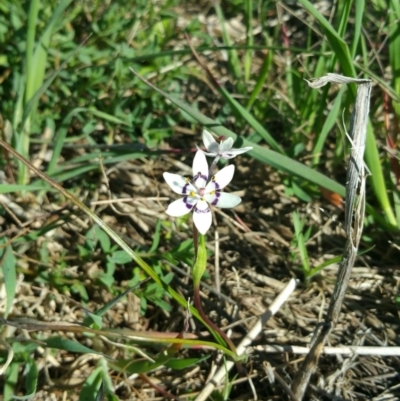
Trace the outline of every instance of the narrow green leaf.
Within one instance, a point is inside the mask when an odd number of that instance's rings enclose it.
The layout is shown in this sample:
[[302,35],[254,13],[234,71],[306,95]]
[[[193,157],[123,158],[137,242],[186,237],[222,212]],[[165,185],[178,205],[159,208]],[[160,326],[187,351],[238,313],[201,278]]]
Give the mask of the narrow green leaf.
[[199,241],[196,260],[192,271],[193,283],[194,287],[196,288],[200,285],[201,279],[206,269],[207,261],[207,253],[205,243],[205,236],[201,234],[199,234]]
[[20,365],[19,363],[13,362],[8,366],[8,367],[5,373],[5,381],[4,385],[3,392],[4,401],[12,401],[13,399],[14,391],[17,384],[18,380]]
[[[389,20],[389,57],[390,63],[393,73],[393,83],[392,85],[395,93],[400,94],[400,51],[399,53],[400,46],[400,34],[399,30],[400,12],[400,2],[397,0],[389,0],[389,8],[387,13]],[[400,104],[393,101],[393,107],[398,117],[400,116]]]
[[113,263],[118,264],[125,264],[131,262],[132,260],[131,256],[126,252],[122,250],[114,251],[112,255],[107,257],[108,260]]
[[245,0],[244,3],[245,14],[246,36],[246,44],[248,47],[245,52],[244,63],[244,68],[245,82],[248,82],[250,78],[252,62],[253,51],[251,48],[254,43],[253,31],[252,27],[253,15],[253,0]]
[[11,193],[25,191],[30,192],[44,190],[46,189],[46,184],[42,183],[39,183],[35,184],[29,184],[25,185],[21,184],[1,184],[0,187],[0,193],[2,194],[7,193]]
[[284,153],[282,148],[275,140],[269,132],[253,117],[251,113],[238,102],[221,86],[218,88],[225,99],[238,114],[259,134],[266,142],[272,148],[280,153]]
[[164,363],[166,367],[176,370],[181,370],[185,369],[194,365],[197,365],[206,360],[211,356],[207,355],[199,358],[187,358],[183,359],[173,358],[168,361]]
[[273,61],[272,52],[270,49],[267,49],[267,54],[266,54],[255,84],[253,90],[250,95],[249,99],[246,105],[246,109],[250,111],[254,103],[263,89],[266,81]]
[[7,302],[6,309],[4,313],[5,317],[7,317],[11,309],[15,296],[16,284],[17,280],[16,267],[16,258],[14,257],[13,252],[11,245],[5,247],[1,246],[7,243],[7,238],[0,238],[0,263],[2,267],[3,274],[6,292],[6,296]]
[[[47,60],[47,56],[49,48],[50,40],[54,30],[58,28],[57,23],[65,10],[72,1],[73,0],[61,0],[54,12],[50,20],[47,24],[41,37],[39,40],[29,64],[27,63],[26,101],[27,102],[32,99],[35,92],[42,86]],[[29,26],[28,40],[31,41],[35,39],[35,30],[37,21],[30,18],[31,23],[36,25],[34,27]],[[41,1],[34,0],[31,2],[35,4],[36,17],[37,16],[37,12],[36,8]],[[28,106],[27,109],[26,114],[30,114],[31,110]]]
[[30,400],[34,398],[36,391],[38,380],[38,374],[39,372],[36,363],[33,359],[29,358],[25,365],[25,369],[24,374],[26,378],[25,381],[25,392],[28,395],[22,396],[18,396],[14,395],[13,398],[15,400]]
[[311,268],[307,276],[308,279],[314,276],[324,269],[326,267],[331,265],[340,263],[342,259],[342,255],[339,255],[339,256],[331,258],[325,261],[319,265],[313,268]]
[[155,357],[153,358],[154,362],[147,360],[133,361],[125,360],[121,359],[116,362],[110,362],[109,365],[115,369],[131,374],[138,373],[146,373],[163,365],[167,362],[180,350],[181,346],[180,344],[172,344],[161,352]]
[[[226,27],[226,24],[222,9],[219,2],[214,2],[214,7],[222,29],[222,36],[225,46],[231,47],[232,43],[230,38],[229,33]],[[242,76],[240,65],[238,54],[236,48],[232,48],[227,51],[228,55],[228,61],[231,68],[233,74],[236,79],[238,79]]]
[[32,75],[34,75],[34,49],[36,33],[37,22],[38,12],[39,12],[40,0],[31,0],[28,16],[27,32],[26,55],[26,70],[27,72],[26,87],[24,92],[26,101],[28,101],[32,95],[34,91],[34,83]]
[[[341,65],[343,74],[350,77],[356,77],[356,73],[347,44],[344,41],[332,26],[318,10],[307,0],[299,0],[299,2],[320,24],[328,40],[330,45]],[[355,95],[355,85],[350,85],[353,95]]]
[[58,349],[74,353],[95,354],[108,357],[100,352],[99,352],[89,348],[75,341],[60,337],[51,337],[42,341],[50,348]]
[[[389,223],[392,228],[397,227],[395,218],[388,196],[381,164],[379,159],[379,155],[371,123],[369,121],[367,132],[367,141],[366,145],[365,156],[371,175],[371,181],[374,192],[384,212]],[[298,0],[320,24],[325,33],[331,47],[337,57],[344,75],[356,78],[356,73],[353,61],[351,57],[349,49],[344,41],[330,24],[314,7],[308,0]],[[356,95],[356,85],[348,85],[353,103]]]
[[328,115],[323,125],[321,132],[319,132],[317,141],[314,147],[313,152],[313,166],[318,165],[321,156],[324,148],[326,139],[328,135],[336,124],[339,114],[340,114],[343,94],[346,88],[342,86],[339,91],[334,101],[333,105],[329,111]]
[[98,367],[88,376],[84,384],[79,396],[79,401],[97,401],[97,395],[102,385],[103,372],[101,367]]
[[295,210],[295,212],[293,212],[293,221],[295,232],[296,237],[297,247],[299,251],[301,260],[303,267],[303,272],[305,277],[308,277],[310,270],[309,260],[305,242],[303,232],[302,233],[304,223],[299,221],[301,220],[300,219],[298,214]]
[[355,7],[355,17],[354,32],[352,37],[351,52],[352,59],[354,59],[357,55],[357,47],[358,47],[361,36],[362,29],[363,25],[363,21],[365,6],[365,0],[356,0]]
[[155,228],[155,232],[153,236],[153,242],[151,247],[149,251],[150,254],[155,252],[157,249],[159,245],[161,234],[161,220],[159,219],[157,219],[156,227]]

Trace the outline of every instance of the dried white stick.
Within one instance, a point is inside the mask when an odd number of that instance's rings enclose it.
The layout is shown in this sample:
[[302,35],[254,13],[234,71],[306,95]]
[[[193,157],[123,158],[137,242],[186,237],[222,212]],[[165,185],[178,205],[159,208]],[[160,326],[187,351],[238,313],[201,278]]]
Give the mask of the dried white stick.
[[[237,348],[237,354],[240,356],[244,354],[247,348],[257,336],[258,336],[266,322],[278,311],[283,304],[290,296],[296,287],[296,280],[292,278],[270,306],[262,315],[260,315],[256,323],[242,341]],[[227,373],[231,370],[234,365],[233,361],[227,361],[227,363],[219,369],[212,380],[206,384],[204,388],[196,398],[195,401],[205,401],[216,387],[220,385]]]
[[[392,346],[394,347],[387,346],[383,347],[379,346],[338,346],[336,347],[326,346],[321,349],[321,354],[351,356],[357,355],[378,356],[400,356],[400,347]],[[280,346],[282,345],[260,345],[248,348],[248,353],[252,353],[254,351],[258,351],[268,353],[289,353],[299,355],[308,354],[311,349],[308,347],[294,346],[288,345]]]
[[365,184],[366,180],[364,158],[371,90],[372,82],[367,79],[355,79],[334,74],[327,75],[307,83],[314,88],[318,88],[329,82],[338,83],[358,83],[354,109],[351,116],[350,135],[352,146],[346,179],[346,190],[345,229],[347,237],[342,259],[338,269],[337,279],[326,316],[323,322],[316,326],[312,339],[309,352],[295,375],[292,385],[292,389],[296,400],[302,400],[313,372],[315,372],[320,354],[332,329],[337,322],[356,256],[362,232],[365,212]]
[[1,365],[0,372],[0,376],[4,374],[8,367],[11,363],[13,359],[14,353],[12,347],[5,341],[1,339],[0,340],[0,344],[6,348],[7,352],[7,357],[6,361],[2,367]]

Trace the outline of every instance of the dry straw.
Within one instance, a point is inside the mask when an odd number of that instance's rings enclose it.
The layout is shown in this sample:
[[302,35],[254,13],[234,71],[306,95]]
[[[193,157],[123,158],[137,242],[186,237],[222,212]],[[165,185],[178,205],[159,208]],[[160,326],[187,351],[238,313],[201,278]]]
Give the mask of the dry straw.
[[327,74],[326,76],[307,82],[311,88],[319,88],[329,83],[346,84],[357,83],[357,92],[355,104],[351,119],[349,138],[352,145],[346,180],[345,230],[347,238],[342,260],[339,267],[336,283],[325,320],[316,327],[310,346],[310,350],[295,376],[292,387],[295,401],[302,400],[312,374],[316,368],[319,356],[323,352],[325,344],[332,329],[336,325],[357,253],[362,232],[365,212],[365,186],[366,176],[364,158],[371,88],[371,81],[367,79],[356,79],[335,74]]

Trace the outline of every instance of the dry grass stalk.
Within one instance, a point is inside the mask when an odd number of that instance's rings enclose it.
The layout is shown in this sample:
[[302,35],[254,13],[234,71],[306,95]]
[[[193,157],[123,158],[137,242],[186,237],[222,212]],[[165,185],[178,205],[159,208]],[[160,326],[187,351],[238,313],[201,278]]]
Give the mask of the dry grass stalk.
[[296,400],[302,400],[311,376],[315,370],[320,355],[331,331],[337,322],[356,256],[362,232],[365,212],[365,183],[366,179],[364,157],[371,88],[371,81],[366,79],[355,79],[334,74],[327,75],[307,83],[313,88],[319,88],[330,82],[335,83],[358,83],[355,106],[352,114],[350,130],[350,139],[352,146],[347,174],[346,187],[345,230],[347,238],[342,260],[340,264],[335,287],[325,320],[316,327],[310,346],[310,351],[303,362],[294,379],[292,389]]
[[[339,346],[335,347],[331,346],[326,346],[321,349],[321,354],[330,355],[334,355],[351,356],[355,355],[376,356],[400,356],[400,347],[392,346]],[[268,353],[288,353],[298,355],[308,354],[310,351],[309,347],[286,345],[260,345],[251,348],[251,351],[258,351]]]

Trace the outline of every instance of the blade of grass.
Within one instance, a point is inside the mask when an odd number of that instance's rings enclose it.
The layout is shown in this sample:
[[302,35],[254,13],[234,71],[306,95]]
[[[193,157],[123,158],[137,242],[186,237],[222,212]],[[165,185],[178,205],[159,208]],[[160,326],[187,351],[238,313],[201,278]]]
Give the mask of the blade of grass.
[[0,238],[0,263],[2,267],[3,276],[6,292],[6,297],[7,301],[4,316],[7,317],[11,309],[15,296],[16,286],[17,282],[16,265],[16,259],[13,253],[11,245],[6,245],[6,238]]
[[[400,27],[399,23],[400,19],[400,2],[396,0],[389,0],[389,8],[388,12],[389,22],[389,58],[393,74],[393,88],[395,93],[400,94]],[[400,116],[400,104],[393,101],[393,107],[399,119]]]
[[293,222],[294,226],[297,245],[299,252],[303,268],[304,277],[308,278],[310,271],[310,267],[308,255],[306,247],[304,235],[302,231],[304,226],[304,221],[300,221],[299,215],[296,210],[293,214]]
[[192,46],[188,36],[186,36],[189,45],[195,57],[198,62],[206,72],[210,78],[217,90],[221,93],[224,98],[232,107],[234,112],[251,126],[270,146],[281,153],[284,153],[283,149],[280,146],[263,126],[238,102],[220,85],[205,63],[203,63],[193,46]]
[[60,127],[57,131],[56,137],[55,138],[53,151],[52,155],[47,171],[48,175],[52,175],[55,173],[57,164],[63,147],[66,139],[69,127],[73,118],[81,113],[87,112],[93,114],[93,115],[110,122],[123,125],[130,126],[130,124],[122,120],[107,113],[102,112],[94,109],[80,107],[73,110],[66,116],[62,122]]
[[356,58],[357,49],[361,36],[365,6],[365,1],[363,0],[356,0],[355,9],[355,17],[354,30],[352,38],[351,51],[352,59]]
[[253,0],[245,0],[244,5],[245,20],[246,30],[246,43],[248,47],[245,52],[244,61],[244,78],[245,82],[248,82],[250,78],[252,63],[253,50],[250,48],[254,45],[254,40],[252,27],[253,5]]
[[[371,175],[371,182],[374,192],[389,223],[393,227],[397,227],[397,222],[391,205],[389,200],[381,164],[372,126],[369,121],[367,131],[367,143],[365,156]],[[345,76],[356,78],[356,73],[349,49],[344,41],[326,19],[314,7],[308,0],[298,0],[307,10],[320,24],[339,62]],[[355,100],[356,88],[354,84],[349,85],[351,96],[353,104]]]
[[228,62],[235,79],[240,79],[242,75],[238,54],[236,49],[232,47],[232,43],[228,32],[226,26],[226,24],[223,12],[219,2],[214,2],[214,7],[222,29],[222,35],[225,46],[232,48],[227,51],[228,55]]
[[10,193],[24,191],[29,191],[44,190],[47,186],[42,183],[35,183],[27,185],[11,184],[4,184],[0,185],[0,194]]
[[336,124],[341,108],[343,94],[345,90],[344,86],[340,88],[340,89],[335,99],[332,107],[329,111],[328,115],[320,132],[319,133],[318,138],[314,147],[313,152],[313,165],[315,166],[319,164],[320,158],[322,154],[326,139],[328,135]]
[[[35,50],[33,50],[35,41],[38,11],[40,0],[32,0],[29,15],[27,38],[26,63],[26,69],[25,98],[24,111],[22,119],[21,135],[18,141],[16,149],[26,158],[29,154],[30,136],[32,119],[36,111],[39,97],[38,91],[43,85],[43,81],[46,68],[49,47],[51,37],[59,19],[72,0],[62,0],[53,12],[52,16],[36,46]],[[19,164],[19,168],[18,179],[20,184],[26,184],[28,180],[28,170],[24,164]]]
[[246,105],[246,108],[249,112],[254,103],[263,89],[265,83],[272,64],[273,59],[271,51],[267,49],[267,54],[266,54],[255,84],[253,90],[250,95],[249,99]]

